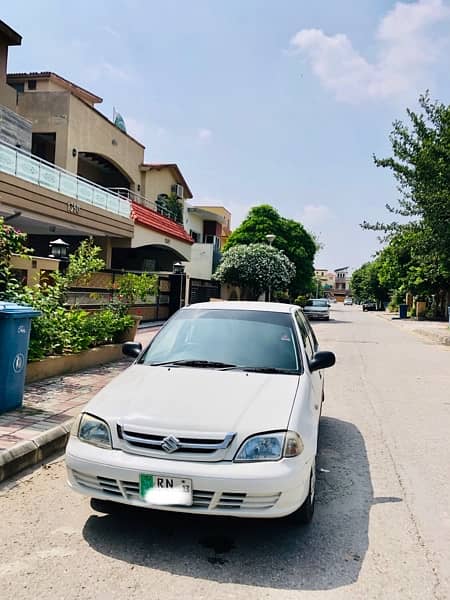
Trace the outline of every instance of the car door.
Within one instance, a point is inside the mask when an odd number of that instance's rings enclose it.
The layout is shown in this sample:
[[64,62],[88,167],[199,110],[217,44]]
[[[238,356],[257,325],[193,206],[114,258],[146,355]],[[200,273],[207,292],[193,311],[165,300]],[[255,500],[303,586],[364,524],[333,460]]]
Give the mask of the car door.
[[323,373],[320,371],[310,371],[308,362],[312,359],[315,353],[318,349],[318,343],[315,335],[308,321],[303,315],[301,310],[298,310],[295,315],[296,320],[301,334],[307,358],[305,368],[308,372],[309,378],[311,382],[310,404],[310,408],[318,434],[318,428],[322,405],[323,391]]

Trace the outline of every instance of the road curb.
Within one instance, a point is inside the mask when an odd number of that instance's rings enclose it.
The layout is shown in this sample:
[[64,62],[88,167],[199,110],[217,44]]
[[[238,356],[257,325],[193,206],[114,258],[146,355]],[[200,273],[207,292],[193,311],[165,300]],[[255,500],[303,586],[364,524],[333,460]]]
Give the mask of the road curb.
[[418,335],[423,336],[436,342],[440,344],[450,346],[450,335],[442,334],[437,333],[419,329],[413,329],[412,332]]
[[57,451],[65,448],[69,435],[71,426],[75,418],[71,418],[61,424],[53,427],[39,434],[32,440],[25,440],[18,443],[9,449],[0,452],[0,482],[1,482],[24,469],[34,465],[46,458]]

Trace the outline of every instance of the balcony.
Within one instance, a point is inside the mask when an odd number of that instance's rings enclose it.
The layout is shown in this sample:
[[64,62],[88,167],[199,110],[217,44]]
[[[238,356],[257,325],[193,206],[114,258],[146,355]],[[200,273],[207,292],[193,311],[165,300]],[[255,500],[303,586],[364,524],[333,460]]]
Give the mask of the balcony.
[[131,212],[131,204],[129,200],[119,193],[97,185],[35,156],[25,152],[6,143],[0,142],[0,171],[44,188],[57,192],[73,199],[81,201],[123,217],[130,218]]

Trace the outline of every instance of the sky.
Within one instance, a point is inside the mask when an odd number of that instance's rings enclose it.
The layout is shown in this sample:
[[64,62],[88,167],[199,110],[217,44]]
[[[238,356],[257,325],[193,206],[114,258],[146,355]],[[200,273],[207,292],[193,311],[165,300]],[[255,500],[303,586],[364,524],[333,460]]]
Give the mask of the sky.
[[371,258],[380,247],[376,234],[361,229],[359,223],[392,220],[384,205],[395,202],[398,195],[392,173],[374,166],[373,156],[390,156],[389,132],[395,119],[406,120],[406,107],[416,108],[419,95],[428,89],[432,98],[450,104],[450,0],[420,0],[397,2],[386,0],[163,0],[80,0],[68,3],[57,0],[3,0],[0,17],[23,36],[22,46],[10,49],[8,72],[53,71],[101,96],[105,101],[96,107],[112,119],[113,107],[123,115],[129,132],[145,145],[147,162],[177,162],[194,195],[193,203],[223,205],[232,212],[232,227],[239,225],[252,205],[271,204],[284,216],[298,220],[317,237],[322,247],[316,258],[316,267],[333,269],[345,266],[356,268]]

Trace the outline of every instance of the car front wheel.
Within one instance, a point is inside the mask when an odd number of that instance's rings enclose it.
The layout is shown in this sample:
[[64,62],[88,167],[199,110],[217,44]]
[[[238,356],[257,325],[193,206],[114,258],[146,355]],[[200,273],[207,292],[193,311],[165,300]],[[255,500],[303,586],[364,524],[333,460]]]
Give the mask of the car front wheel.
[[291,522],[297,525],[306,525],[311,523],[314,514],[315,496],[316,472],[316,464],[314,459],[311,469],[308,495],[302,505],[294,512],[288,518]]

